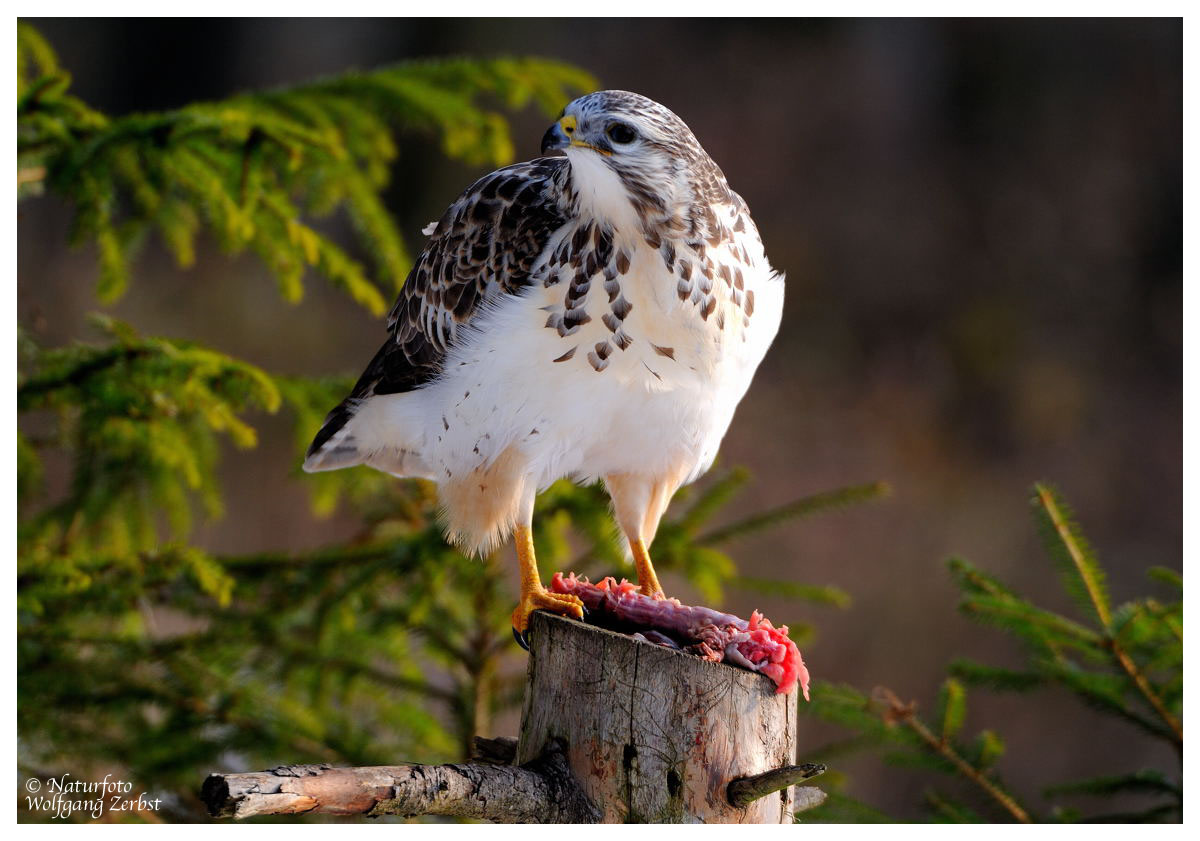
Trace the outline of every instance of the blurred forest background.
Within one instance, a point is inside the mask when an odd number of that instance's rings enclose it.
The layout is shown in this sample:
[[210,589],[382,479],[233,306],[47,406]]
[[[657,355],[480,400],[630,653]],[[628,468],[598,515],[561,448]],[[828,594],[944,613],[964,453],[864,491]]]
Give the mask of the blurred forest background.
[[[1048,477],[1069,497],[1107,568],[1118,600],[1146,590],[1141,573],[1151,564],[1182,565],[1182,27],[1179,21],[146,20],[33,20],[73,75],[72,93],[108,114],[163,109],[420,56],[540,55],[570,62],[595,74],[604,87],[640,91],[682,115],[752,209],[773,264],[789,275],[785,322],[724,443],[722,463],[749,467],[754,480],[722,516],[737,518],[813,491],[880,479],[894,489],[887,501],[773,530],[732,548],[744,573],[842,587],[854,598],[848,610],[814,608],[771,595],[728,591],[726,609],[815,624],[819,635],[803,649],[813,676],[866,688],[881,683],[929,707],[949,659],[963,654],[998,664],[1013,661],[1012,645],[958,616],[944,557],[961,554],[1052,609],[1069,604],[1045,570],[1025,502],[1031,481]],[[258,260],[227,257],[202,242],[194,267],[182,272],[156,243],[136,263],[133,292],[107,311],[146,334],[196,340],[283,375],[356,375],[379,345],[384,324],[325,283],[311,282],[299,306],[283,306]],[[351,538],[361,523],[344,511],[313,517],[286,418],[261,415],[257,449],[223,452],[220,473],[228,513],[200,527],[197,544],[225,554],[307,549]],[[975,699],[971,716],[1004,723],[1009,783],[1018,793],[1105,767],[1115,752],[1130,766],[1173,763],[1171,750],[1131,739],[1128,728],[1079,708],[1062,693],[1047,693],[1035,705],[1004,697]],[[64,249],[70,213],[51,196],[19,205],[18,318],[37,342],[53,347],[88,333],[84,317],[96,310],[94,253]],[[409,241],[485,168],[447,160],[433,140],[403,135],[385,203]],[[924,781],[864,757],[845,760],[854,794],[899,816],[916,817]],[[517,159],[535,157],[546,117],[530,108],[513,119]],[[800,748],[825,739],[820,725],[801,723]],[[668,574],[665,589],[686,599],[696,594]],[[494,722],[496,736],[515,732],[515,716]]]

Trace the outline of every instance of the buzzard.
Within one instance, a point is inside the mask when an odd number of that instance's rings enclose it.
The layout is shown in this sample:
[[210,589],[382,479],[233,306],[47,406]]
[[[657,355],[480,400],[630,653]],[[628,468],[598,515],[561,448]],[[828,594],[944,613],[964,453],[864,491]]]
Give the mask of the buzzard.
[[566,156],[543,157],[499,169],[471,185],[425,233],[430,237],[390,312],[387,338],[348,397],[331,411],[308,451],[304,470],[319,471],[365,464],[400,477],[421,477],[437,482],[449,539],[468,552],[487,553],[512,534],[520,567],[521,596],[511,623],[521,633],[537,608],[582,617],[581,598],[543,588],[536,565],[531,527],[536,494],[563,476],[584,483],[602,479],[635,564],[642,594],[663,595],[647,550],[674,491],[705,473],[781,321],[784,280],[770,265],[747,207],[680,117],[642,95],[616,90],[592,93],[572,101],[542,138],[541,153],[563,150]]

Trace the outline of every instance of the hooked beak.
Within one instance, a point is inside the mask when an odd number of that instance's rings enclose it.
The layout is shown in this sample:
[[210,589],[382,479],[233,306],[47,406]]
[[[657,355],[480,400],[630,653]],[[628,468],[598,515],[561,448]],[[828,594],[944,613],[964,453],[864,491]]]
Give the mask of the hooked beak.
[[578,129],[577,118],[573,115],[565,115],[550,127],[543,137],[540,151],[544,154],[550,151],[574,147],[579,147],[591,149],[605,155],[612,155],[610,151],[602,149],[576,137]]
[[544,154],[550,151],[564,149],[571,145],[571,138],[563,124],[570,124],[570,131],[574,133],[576,126],[575,118],[564,116],[563,118],[551,125],[542,138],[541,151]]

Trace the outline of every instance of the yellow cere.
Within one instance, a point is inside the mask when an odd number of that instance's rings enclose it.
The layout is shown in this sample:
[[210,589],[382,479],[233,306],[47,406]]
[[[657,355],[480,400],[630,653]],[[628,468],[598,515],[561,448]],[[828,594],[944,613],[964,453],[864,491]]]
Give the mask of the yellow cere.
[[577,147],[588,148],[607,156],[611,156],[612,152],[597,147],[587,142],[574,137],[574,133],[578,127],[577,118],[573,115],[565,115],[559,120],[559,124],[565,134],[571,138],[571,145]]

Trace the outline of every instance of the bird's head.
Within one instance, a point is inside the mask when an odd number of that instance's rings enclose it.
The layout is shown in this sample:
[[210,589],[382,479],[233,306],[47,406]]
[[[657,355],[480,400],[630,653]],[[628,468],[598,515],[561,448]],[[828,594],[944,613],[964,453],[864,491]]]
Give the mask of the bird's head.
[[722,173],[701,146],[688,126],[668,108],[646,97],[626,91],[610,90],[588,94],[569,103],[558,120],[545,132],[541,147],[543,154],[563,149],[571,163],[576,187],[607,203],[618,197],[610,194],[619,190],[642,216],[674,216],[693,202],[719,200],[727,189]]

